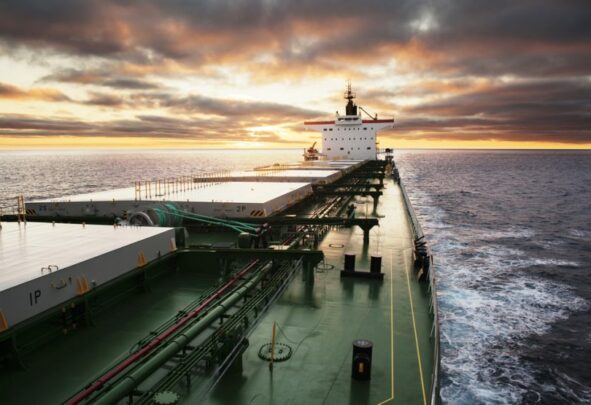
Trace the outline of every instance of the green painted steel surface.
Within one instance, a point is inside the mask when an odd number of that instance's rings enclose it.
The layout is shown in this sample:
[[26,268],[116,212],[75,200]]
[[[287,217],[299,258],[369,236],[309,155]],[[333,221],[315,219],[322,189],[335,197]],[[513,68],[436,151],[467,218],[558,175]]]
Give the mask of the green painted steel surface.
[[217,283],[217,273],[208,275],[196,266],[190,267],[183,266],[185,270],[171,272],[151,282],[149,292],[132,291],[128,296],[94,319],[95,325],[79,329],[49,343],[23,356],[26,370],[0,369],[0,382],[1,404],[60,404],[99,374],[127,355],[135,343],[198,297],[207,289]]
[[[207,404],[425,404],[429,402],[433,352],[433,342],[430,337],[432,317],[429,311],[429,295],[425,286],[415,281],[412,271],[412,234],[399,187],[389,182],[378,207],[381,227],[372,229],[370,245],[364,245],[362,231],[357,228],[347,228],[331,231],[319,247],[324,250],[326,263],[335,268],[316,273],[314,285],[310,286],[300,280],[294,281],[282,297],[264,317],[261,323],[249,339],[250,345],[243,357],[242,370],[225,376],[209,398]],[[370,339],[374,344],[373,353],[372,378],[370,382],[359,382],[351,380],[352,341],[359,338]],[[384,281],[357,279],[340,279],[344,252],[357,254],[356,269],[369,271],[369,261],[372,254],[380,254],[383,258]],[[273,321],[280,327],[277,341],[291,345],[295,352],[288,361],[275,364],[271,373],[267,364],[258,357],[259,348],[270,341]],[[358,205],[358,216],[365,216],[365,206]],[[192,403],[190,396],[185,403]]]
[[[412,272],[412,233],[399,186],[387,181],[377,208],[380,226],[372,228],[369,245],[363,244],[363,231],[358,227],[336,229],[329,232],[319,247],[324,251],[326,264],[315,271],[314,285],[305,282],[303,277],[295,278],[286,291],[264,316],[249,338],[250,344],[243,355],[241,365],[228,372],[208,397],[208,404],[428,404],[433,366],[432,316],[429,310],[430,296],[426,284],[418,284]],[[202,255],[186,254],[177,259],[182,271],[172,271],[151,284],[151,292],[134,292],[103,315],[95,317],[95,325],[78,330],[26,355],[27,370],[0,370],[0,388],[2,402],[23,404],[60,403],[126,355],[133,344],[167,320],[217,282],[219,273],[211,263],[200,262]],[[358,382],[351,379],[352,341],[361,338],[374,342],[371,382]],[[345,252],[357,254],[356,269],[369,271],[371,254],[382,255],[384,281],[339,278]],[[272,322],[277,322],[277,341],[291,346],[294,350],[289,360],[275,364],[271,374],[267,363],[258,357],[259,347],[271,341]],[[225,233],[192,235],[191,242],[226,242],[236,235]],[[373,202],[368,197],[366,206],[357,198],[357,217],[371,216]],[[182,403],[193,404],[197,398],[195,389],[181,392]]]

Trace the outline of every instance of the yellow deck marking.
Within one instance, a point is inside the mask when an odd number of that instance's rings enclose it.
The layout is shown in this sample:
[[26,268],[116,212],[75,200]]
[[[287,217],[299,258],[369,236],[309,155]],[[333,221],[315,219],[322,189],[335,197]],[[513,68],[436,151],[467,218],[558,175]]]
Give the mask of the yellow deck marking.
[[391,250],[390,259],[390,334],[391,372],[391,388],[390,397],[383,401],[377,405],[381,405],[386,403],[394,399],[394,317],[393,284],[393,250]]
[[408,269],[405,270],[407,282],[407,286],[409,294],[409,298],[411,310],[412,321],[414,333],[416,349],[419,368],[420,378],[424,405],[427,405],[426,395],[423,374],[421,358],[416,327],[416,323],[415,319],[414,308],[412,297],[412,294],[410,286],[410,282],[408,273]]

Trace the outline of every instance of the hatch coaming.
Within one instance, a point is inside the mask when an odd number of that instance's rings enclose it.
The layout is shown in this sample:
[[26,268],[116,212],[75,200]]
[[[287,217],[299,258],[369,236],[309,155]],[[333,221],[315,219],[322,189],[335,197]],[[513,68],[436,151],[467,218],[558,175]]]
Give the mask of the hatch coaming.
[[0,308],[10,328],[22,322],[85,293],[168,253],[175,244],[175,231],[171,228],[149,227],[145,228],[95,225],[35,223],[20,224],[13,222],[6,222],[0,234]]

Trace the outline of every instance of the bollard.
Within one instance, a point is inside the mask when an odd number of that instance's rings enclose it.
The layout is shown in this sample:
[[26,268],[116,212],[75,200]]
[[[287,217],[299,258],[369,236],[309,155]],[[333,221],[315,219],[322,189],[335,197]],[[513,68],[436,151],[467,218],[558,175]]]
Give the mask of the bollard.
[[352,367],[352,378],[359,381],[368,381],[371,377],[371,367],[373,344],[371,341],[364,339],[359,339],[354,341],[353,342]]
[[345,257],[344,270],[346,272],[354,272],[355,270],[355,254],[346,253],[344,257]]
[[382,258],[383,257],[375,255],[377,256],[371,256],[370,265],[370,272],[373,273],[381,273],[382,263]]

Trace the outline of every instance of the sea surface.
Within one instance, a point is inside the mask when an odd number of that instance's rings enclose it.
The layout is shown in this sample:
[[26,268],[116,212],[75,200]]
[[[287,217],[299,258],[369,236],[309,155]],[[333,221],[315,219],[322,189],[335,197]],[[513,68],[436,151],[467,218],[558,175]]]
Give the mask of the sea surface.
[[[442,396],[446,404],[558,404],[591,403],[591,151],[440,151],[408,150],[395,152],[395,159],[435,256],[441,322]],[[129,186],[136,181],[232,169],[248,169],[260,165],[301,160],[302,150],[241,150],[40,151],[0,151],[0,205],[5,211],[16,205],[16,195],[24,194],[27,199],[54,197]]]
[[402,151],[395,154],[395,159],[435,256],[441,323],[442,399],[449,404],[590,404],[591,398],[591,151]]

